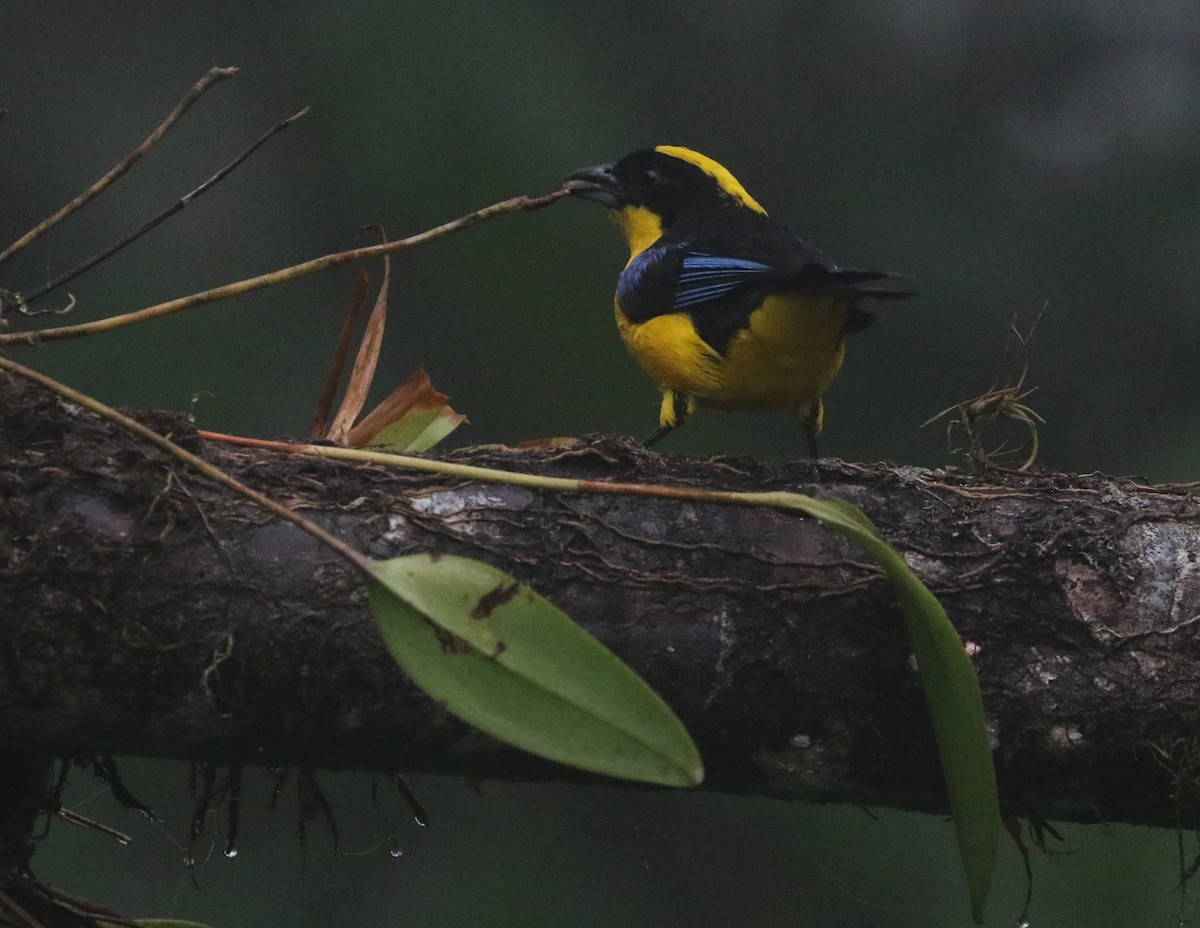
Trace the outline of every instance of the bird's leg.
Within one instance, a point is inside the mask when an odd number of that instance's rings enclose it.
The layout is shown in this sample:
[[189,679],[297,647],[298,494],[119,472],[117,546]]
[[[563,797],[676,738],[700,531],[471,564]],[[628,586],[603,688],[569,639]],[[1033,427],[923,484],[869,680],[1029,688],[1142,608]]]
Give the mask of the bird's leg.
[[806,439],[810,456],[815,460],[820,457],[816,438],[822,429],[824,412],[822,400],[818,396],[808,406],[795,408],[795,414]]
[[651,447],[666,435],[680,426],[695,409],[695,400],[687,394],[664,388],[660,412],[660,425],[641,443],[647,448]]
[[647,448],[651,448],[668,433],[674,430],[674,426],[670,427],[659,426],[642,441],[642,445]]

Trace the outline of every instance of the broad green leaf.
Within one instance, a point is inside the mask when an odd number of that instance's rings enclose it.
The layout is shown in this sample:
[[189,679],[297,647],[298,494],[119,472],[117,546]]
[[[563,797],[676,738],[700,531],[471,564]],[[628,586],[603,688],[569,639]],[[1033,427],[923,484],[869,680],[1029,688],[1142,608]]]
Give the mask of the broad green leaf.
[[465,416],[455,412],[446,404],[437,409],[415,409],[406,414],[401,420],[391,423],[370,439],[369,446],[373,449],[396,453],[428,451],[450,434],[465,420]]
[[913,572],[899,552],[882,539],[874,525],[856,508],[843,500],[822,500],[798,496],[794,505],[823,522],[828,528],[850,540],[876,561],[891,580],[899,598],[933,723],[976,924],[982,922],[983,907],[990,885],[1001,827],[996,779],[978,677],[959,636],[940,603]]
[[468,558],[417,554],[377,563],[370,587],[371,604],[390,652],[414,682],[458,717],[501,740],[547,758],[603,774],[673,786],[694,786],[703,780],[703,767],[696,747],[672,710],[627,666],[548,601],[496,568]]

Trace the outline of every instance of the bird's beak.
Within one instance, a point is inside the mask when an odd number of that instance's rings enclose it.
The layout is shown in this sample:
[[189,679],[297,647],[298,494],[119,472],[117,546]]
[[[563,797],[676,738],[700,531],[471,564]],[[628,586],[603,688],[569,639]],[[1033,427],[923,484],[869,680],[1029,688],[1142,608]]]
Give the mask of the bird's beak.
[[564,180],[564,185],[571,195],[583,199],[597,202],[611,209],[619,208],[625,202],[621,185],[613,171],[613,164],[604,164],[582,169],[571,174]]

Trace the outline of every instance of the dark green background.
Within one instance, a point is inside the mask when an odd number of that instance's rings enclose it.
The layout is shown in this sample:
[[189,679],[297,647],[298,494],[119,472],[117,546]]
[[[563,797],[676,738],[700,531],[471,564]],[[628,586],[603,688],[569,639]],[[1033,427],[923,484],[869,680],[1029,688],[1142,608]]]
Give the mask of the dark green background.
[[[1,6],[0,238],[7,242],[87,185],[141,139],[209,66],[240,65],[241,75],[214,88],[145,161],[94,205],[0,269],[0,287],[28,290],[137,224],[207,177],[270,124],[307,104],[313,112],[169,224],[72,285],[82,322],[353,246],[363,223],[380,222],[398,238],[512,194],[547,192],[569,171],[654,143],[687,144],[723,161],[769,210],[842,261],[908,272],[920,282],[920,299],[887,307],[875,327],[854,337],[844,373],[829,394],[825,452],[852,459],[947,464],[944,428],[918,428],[928,416],[993,384],[1009,323],[1047,310],[1030,349],[1031,402],[1044,417],[1041,464],[1190,481],[1197,473],[1200,252],[1200,17],[1191,4],[913,2],[541,3],[12,3]],[[950,829],[936,819],[722,797],[487,784],[481,798],[454,782],[417,778],[435,827],[401,827],[405,856],[332,857],[319,828],[304,858],[295,843],[291,810],[264,818],[265,776],[236,861],[215,855],[192,888],[180,865],[188,815],[182,771],[131,764],[132,786],[157,797],[168,820],[126,849],[57,826],[35,860],[42,876],[139,913],[187,915],[228,925],[956,925],[968,920]],[[657,395],[614,336],[609,294],[626,253],[600,209],[571,201],[539,213],[504,218],[397,260],[381,384],[391,386],[421,364],[472,420],[451,443],[503,442],[592,431],[645,434],[656,419]],[[124,405],[192,409],[203,427],[270,436],[303,433],[353,284],[353,271],[345,269],[112,335],[13,353],[105,400]],[[1174,838],[1169,832],[1068,830],[1073,857],[1036,860],[1035,926],[1172,924]],[[706,414],[667,441],[665,451],[791,457],[802,447],[787,414]],[[389,832],[366,803],[366,777],[331,777],[346,849],[365,849]],[[988,924],[1013,925],[1023,892],[1018,857],[1006,847]],[[77,776],[79,811],[108,815],[108,804]]]

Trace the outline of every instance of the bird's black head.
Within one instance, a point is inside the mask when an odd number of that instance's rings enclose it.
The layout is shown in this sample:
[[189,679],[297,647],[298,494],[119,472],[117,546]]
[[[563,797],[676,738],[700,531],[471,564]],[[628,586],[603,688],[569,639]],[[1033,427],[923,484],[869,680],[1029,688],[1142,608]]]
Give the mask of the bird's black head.
[[726,168],[693,150],[672,146],[660,146],[654,149],[635,151],[612,165],[600,165],[575,172],[566,179],[566,185],[573,196],[598,202],[615,212],[624,227],[634,211],[646,211],[657,219],[663,230],[682,218],[719,208],[744,208],[765,212]]

